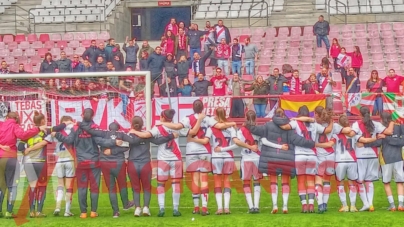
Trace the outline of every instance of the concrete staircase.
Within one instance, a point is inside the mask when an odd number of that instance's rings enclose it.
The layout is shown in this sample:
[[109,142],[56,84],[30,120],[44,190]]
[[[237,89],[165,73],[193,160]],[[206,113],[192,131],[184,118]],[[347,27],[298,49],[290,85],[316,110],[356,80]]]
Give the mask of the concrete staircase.
[[10,8],[5,10],[4,14],[0,14],[0,34],[9,34],[26,33],[24,34],[30,33],[29,18],[28,13],[31,8],[35,8],[35,6],[41,4],[41,0],[20,0]]

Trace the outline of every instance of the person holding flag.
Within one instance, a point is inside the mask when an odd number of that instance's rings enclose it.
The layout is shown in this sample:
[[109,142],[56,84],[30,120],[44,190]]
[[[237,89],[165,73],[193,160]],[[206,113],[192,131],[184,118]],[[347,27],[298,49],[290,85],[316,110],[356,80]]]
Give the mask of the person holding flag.
[[[317,79],[319,87],[319,92],[323,94],[327,94],[332,95],[333,89],[336,85],[336,83],[332,78],[332,73],[328,71],[330,70],[327,68],[323,67],[320,74],[319,72],[317,75]],[[333,100],[332,96],[328,96],[327,98],[326,96],[326,108],[332,109],[333,105]]]
[[338,54],[336,61],[338,66],[338,67],[340,70],[342,80],[342,84],[345,84],[346,77],[347,75],[347,70],[349,66],[350,68],[351,62],[351,57],[346,54],[346,50],[345,47],[342,47],[340,50],[339,56]]

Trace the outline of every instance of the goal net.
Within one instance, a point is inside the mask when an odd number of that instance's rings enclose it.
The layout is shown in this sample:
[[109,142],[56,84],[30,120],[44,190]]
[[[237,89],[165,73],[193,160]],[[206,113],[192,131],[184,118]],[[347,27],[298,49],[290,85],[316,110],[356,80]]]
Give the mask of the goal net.
[[48,125],[57,125],[62,116],[70,116],[76,121],[81,121],[83,110],[87,108],[93,109],[95,114],[94,121],[101,129],[107,129],[110,123],[115,122],[119,124],[124,131],[130,129],[131,123],[131,119],[135,116],[143,117],[145,128],[150,129],[151,123],[151,96],[150,73],[146,71],[131,72],[73,73],[37,74],[3,74],[1,79],[0,90],[0,120],[4,120],[8,111],[16,112],[20,115],[21,125],[25,130],[34,126],[33,119],[34,111],[42,112],[47,118]]

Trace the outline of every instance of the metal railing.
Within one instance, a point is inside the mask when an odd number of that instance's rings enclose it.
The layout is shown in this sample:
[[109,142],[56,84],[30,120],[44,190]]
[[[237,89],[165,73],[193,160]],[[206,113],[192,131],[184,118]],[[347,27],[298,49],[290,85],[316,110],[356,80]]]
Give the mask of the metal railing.
[[[347,22],[347,5],[344,3],[340,1],[336,0],[336,6],[334,7],[330,5],[331,0],[328,0],[328,14],[329,18],[328,20],[330,24],[331,22],[331,17],[335,18],[340,21],[346,24]],[[337,14],[337,15],[341,15],[338,12],[342,13],[343,17],[344,15],[344,20],[341,19],[337,17],[330,14],[331,11],[329,10],[333,9],[336,10]],[[340,7],[337,6],[340,4],[343,6],[344,11],[339,10]]]
[[[255,24],[259,22],[260,21],[257,21],[252,24],[251,23],[251,17],[254,17],[257,13],[251,16],[252,9],[256,6],[260,4],[263,4],[263,2],[266,6],[266,18],[265,16],[266,21],[266,25],[269,26],[269,6],[267,2],[263,1],[259,3],[256,3],[250,6],[248,14],[248,23],[249,27],[250,27]],[[258,12],[259,13],[263,12],[264,10],[263,8],[262,10]]]
[[[20,33],[22,32],[26,32],[30,33],[31,32],[29,24],[29,18],[30,12],[25,9],[17,5],[0,5],[0,7],[4,7],[6,11],[2,14],[0,14],[3,17],[0,21],[0,28],[7,28],[14,27],[14,34]],[[25,29],[19,29],[17,28],[22,27],[27,28]],[[5,13],[10,13],[8,12],[13,12],[13,14],[7,14]],[[22,15],[18,12],[23,11]],[[10,16],[10,19],[7,19],[7,16]],[[10,26],[10,24],[14,24],[14,26]]]

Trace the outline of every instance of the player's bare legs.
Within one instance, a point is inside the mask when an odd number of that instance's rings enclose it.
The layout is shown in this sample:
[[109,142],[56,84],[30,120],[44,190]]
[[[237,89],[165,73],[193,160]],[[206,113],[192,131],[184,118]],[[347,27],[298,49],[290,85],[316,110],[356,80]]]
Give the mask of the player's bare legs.
[[331,190],[330,179],[331,179],[331,175],[329,175],[325,174],[323,177],[323,198],[324,210],[327,211],[327,206],[330,195]]
[[272,201],[273,207],[271,212],[272,214],[276,214],[278,211],[277,201],[278,197],[278,187],[277,180],[278,176],[276,175],[270,175],[270,185]]
[[[393,196],[392,193],[390,182],[384,184],[384,187],[389,204],[389,206],[388,210],[391,211],[396,211],[396,209]],[[403,200],[404,190],[403,183],[397,183],[397,190],[399,203],[398,210],[400,211],[404,211]]]
[[282,175],[282,188],[283,206],[283,213],[286,214],[288,213],[288,200],[290,192],[290,176],[284,175]]
[[194,209],[192,213],[195,214],[199,214],[200,212],[199,206],[200,190],[199,184],[200,180],[200,172],[193,172],[191,173],[192,177],[192,182],[191,186],[192,196],[194,204]]
[[230,203],[231,193],[230,176],[232,175],[228,175],[227,174],[223,175],[224,190],[223,194],[224,198],[224,214],[229,214],[231,213],[229,207]]
[[214,190],[217,204],[218,210],[217,208],[216,214],[219,215],[223,214],[223,206],[222,189],[222,179],[223,175],[215,174],[214,175],[214,186],[215,184]]
[[357,185],[359,194],[361,199],[363,203],[363,207],[358,211],[368,211],[369,209],[369,203],[366,193],[366,191],[364,183],[365,182],[359,181],[358,180]]
[[199,174],[200,180],[200,188],[202,204],[202,210],[201,214],[202,216],[209,215],[208,209],[207,209],[209,193],[208,182],[208,173],[201,173]]
[[313,175],[307,175],[306,177],[307,185],[308,203],[308,212],[310,213],[314,213],[314,208],[315,190],[315,176]]
[[318,211],[320,214],[325,212],[323,211],[325,211],[323,203],[323,181],[322,177],[318,176],[316,176],[315,179],[315,192],[318,205]]

